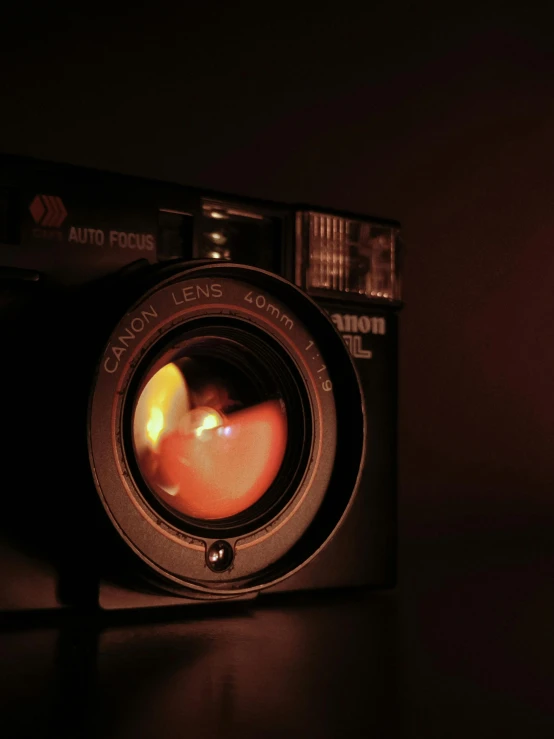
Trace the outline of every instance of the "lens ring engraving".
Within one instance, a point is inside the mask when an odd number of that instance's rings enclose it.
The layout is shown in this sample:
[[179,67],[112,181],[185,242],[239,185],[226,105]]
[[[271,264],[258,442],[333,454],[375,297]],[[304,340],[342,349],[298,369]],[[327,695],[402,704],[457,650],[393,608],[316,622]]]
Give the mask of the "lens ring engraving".
[[[231,265],[218,265],[216,269],[203,267],[185,270],[157,285],[130,311],[115,330],[100,363],[91,402],[89,422],[89,441],[93,471],[101,500],[121,537],[146,565],[151,575],[161,587],[176,592],[210,593],[225,597],[258,589],[287,576],[310,558],[332,533],[351,501],[359,468],[351,465],[345,472],[347,487],[343,492],[338,486],[333,494],[338,502],[330,519],[325,519],[308,538],[306,533],[324,500],[333,469],[337,439],[335,425],[335,393],[325,389],[325,383],[345,372],[350,379],[347,396],[359,418],[353,432],[361,457],[363,426],[359,389],[352,366],[340,339],[321,312],[305,295],[285,281],[257,270]],[[220,573],[211,571],[205,564],[206,539],[197,531],[181,530],[156,512],[138,494],[124,451],[124,406],[134,374],[147,353],[162,342],[167,334],[199,318],[209,321],[233,320],[248,329],[260,331],[279,344],[294,363],[308,394],[312,426],[312,449],[300,483],[293,497],[274,519],[251,533],[225,538],[235,549],[233,568]],[[139,323],[132,321],[145,310],[158,314],[139,331]],[[250,304],[243,298],[253,289],[267,301]],[[292,329],[271,309],[266,309],[267,304],[278,308],[293,321]],[[289,555],[300,544],[299,554]],[[331,368],[322,367],[322,357]],[[321,342],[325,337],[325,352]]]

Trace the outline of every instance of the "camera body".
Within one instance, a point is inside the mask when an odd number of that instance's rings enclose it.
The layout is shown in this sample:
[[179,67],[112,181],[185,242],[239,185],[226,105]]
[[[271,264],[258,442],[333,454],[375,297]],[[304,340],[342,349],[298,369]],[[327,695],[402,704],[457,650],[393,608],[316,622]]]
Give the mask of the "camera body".
[[[4,391],[4,513],[0,527],[0,611],[42,610],[76,606],[122,609],[252,598],[260,594],[352,586],[392,587],[396,578],[397,313],[401,306],[399,278],[399,223],[366,216],[267,202],[75,167],[7,156],[0,159],[0,320],[4,337],[2,379]],[[182,414],[170,430],[165,424],[180,404]],[[216,472],[199,479],[208,457]],[[172,443],[182,446],[169,458]]]

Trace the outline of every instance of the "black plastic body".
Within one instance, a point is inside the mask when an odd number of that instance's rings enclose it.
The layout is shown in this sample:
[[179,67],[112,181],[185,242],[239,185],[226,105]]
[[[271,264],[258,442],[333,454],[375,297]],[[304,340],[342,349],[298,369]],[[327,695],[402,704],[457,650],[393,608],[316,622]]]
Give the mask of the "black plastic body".
[[[0,522],[0,612],[51,609],[73,606],[114,609],[186,604],[188,600],[145,589],[116,543],[110,543],[86,458],[80,451],[85,434],[86,396],[98,350],[96,330],[115,323],[127,306],[116,286],[144,260],[152,263],[169,258],[188,260],[198,257],[199,227],[203,201],[220,202],[260,214],[275,226],[277,253],[271,256],[282,277],[294,282],[295,246],[294,221],[298,207],[255,200],[62,165],[5,156],[0,159],[0,325],[2,329],[1,379],[6,402],[2,457],[4,510]],[[261,593],[356,586],[391,587],[396,583],[396,454],[398,302],[314,298],[327,311],[351,350],[364,393],[368,434],[366,460],[354,503],[342,526],[321,553],[296,574]],[[49,417],[65,413],[58,459],[46,458],[41,449],[41,438],[50,433]],[[64,398],[49,397],[49,377],[66,373]],[[356,333],[354,315],[372,318],[370,331]]]

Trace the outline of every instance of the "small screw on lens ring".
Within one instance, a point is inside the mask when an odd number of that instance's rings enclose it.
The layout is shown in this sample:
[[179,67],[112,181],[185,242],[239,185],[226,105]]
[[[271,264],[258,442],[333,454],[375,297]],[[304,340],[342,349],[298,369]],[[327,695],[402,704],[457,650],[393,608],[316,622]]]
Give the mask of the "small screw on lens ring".
[[208,567],[215,572],[222,572],[228,569],[232,563],[234,555],[233,549],[227,541],[222,540],[218,540],[211,545],[207,550],[206,561]]

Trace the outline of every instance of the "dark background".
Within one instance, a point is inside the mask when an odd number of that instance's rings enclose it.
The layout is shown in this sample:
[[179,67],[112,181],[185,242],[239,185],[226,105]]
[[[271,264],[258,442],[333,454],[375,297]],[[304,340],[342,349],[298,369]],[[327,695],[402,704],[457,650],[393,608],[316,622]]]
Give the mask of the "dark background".
[[374,3],[362,10],[346,4],[262,5],[258,3],[210,4],[179,8],[84,9],[77,5],[21,9],[0,26],[1,80],[0,146],[1,150],[266,198],[308,202],[400,219],[407,245],[400,351],[400,569],[398,646],[405,660],[397,675],[397,708],[406,736],[510,736],[532,730],[535,736],[553,735],[554,575],[554,404],[551,386],[554,373],[554,165],[554,29],[552,14],[485,3],[459,11],[449,4],[435,5]]

